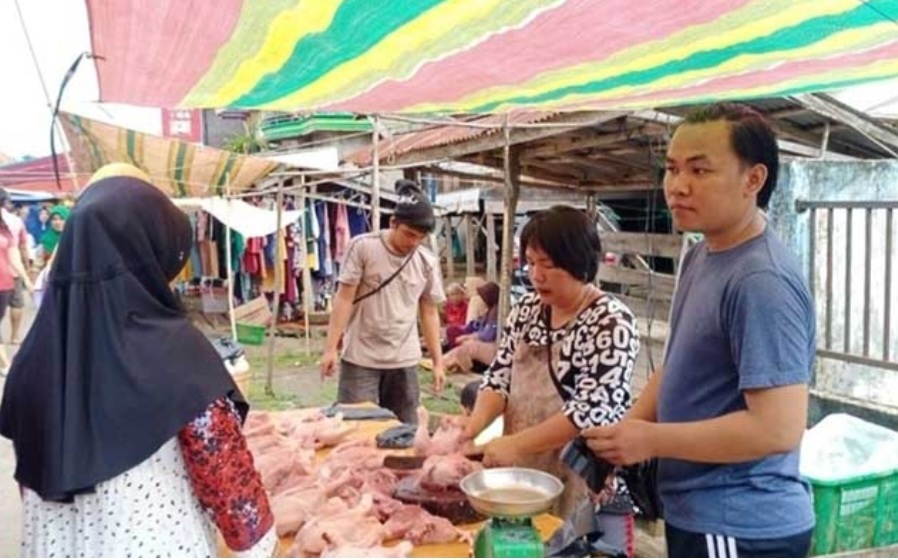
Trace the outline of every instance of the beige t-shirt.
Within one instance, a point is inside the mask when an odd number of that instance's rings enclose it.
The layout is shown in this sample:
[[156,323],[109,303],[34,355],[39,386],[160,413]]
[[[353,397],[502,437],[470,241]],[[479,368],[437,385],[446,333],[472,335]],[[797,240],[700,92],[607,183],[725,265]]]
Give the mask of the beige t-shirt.
[[[419,302],[423,300],[438,304],[445,300],[438,261],[430,250],[419,246],[409,262],[393,280],[376,294],[354,305],[344,337],[343,359],[359,366],[377,369],[391,369],[415,366],[422,357],[418,329]],[[356,298],[374,290],[393,274],[408,257],[395,254],[388,249],[385,239],[386,231],[360,235],[352,239],[347,247],[339,282],[348,285],[358,285]]]

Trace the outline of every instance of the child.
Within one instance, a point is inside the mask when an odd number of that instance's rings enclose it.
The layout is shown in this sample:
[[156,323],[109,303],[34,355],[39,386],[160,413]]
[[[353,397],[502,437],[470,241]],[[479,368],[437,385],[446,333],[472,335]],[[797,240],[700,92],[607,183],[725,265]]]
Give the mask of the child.
[[453,283],[448,286],[446,292],[447,300],[444,305],[445,323],[447,329],[454,327],[457,328],[464,327],[467,315],[467,310],[468,302],[464,287],[458,283]]
[[[481,382],[479,381],[472,381],[465,385],[460,394],[460,404],[462,408],[464,417],[470,416],[473,411]],[[503,418],[499,416],[473,440],[476,446],[481,446],[494,439],[503,435]]]

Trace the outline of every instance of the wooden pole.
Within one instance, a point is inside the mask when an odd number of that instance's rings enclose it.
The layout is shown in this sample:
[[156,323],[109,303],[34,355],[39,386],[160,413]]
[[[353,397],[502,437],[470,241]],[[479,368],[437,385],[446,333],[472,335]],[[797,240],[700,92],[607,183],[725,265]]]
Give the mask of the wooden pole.
[[475,275],[475,265],[476,261],[475,256],[475,241],[476,231],[474,227],[472,214],[468,213],[464,213],[465,235],[466,270],[466,277],[471,277]]
[[454,270],[453,240],[452,227],[452,216],[446,215],[444,219],[444,233],[446,257],[446,278],[447,284],[453,280],[455,275]]
[[487,213],[486,218],[486,224],[487,253],[486,257],[487,261],[487,279],[493,282],[497,281],[497,255],[498,249],[495,234],[495,215],[491,213]]
[[269,332],[269,339],[267,363],[267,371],[265,391],[268,395],[274,395],[273,382],[274,354],[278,320],[280,312],[280,301],[281,291],[284,284],[283,265],[279,248],[282,234],[283,204],[284,195],[283,190],[284,179],[279,179],[276,197],[277,216],[276,220],[277,230],[275,236],[275,275],[274,310]]
[[376,114],[371,118],[373,131],[372,134],[372,154],[373,166],[371,202],[372,208],[372,218],[371,231],[375,232],[380,230],[380,217],[381,213],[380,204],[380,173],[379,140],[379,120]]
[[503,125],[503,132],[505,141],[504,152],[505,183],[504,196],[505,207],[503,217],[501,275],[501,295],[499,303],[499,315],[498,320],[500,329],[504,329],[504,324],[510,309],[510,292],[512,280],[512,275],[514,244],[514,237],[516,210],[519,194],[520,162],[520,149],[512,146],[510,142],[510,130],[508,126],[508,117],[506,113]]
[[[312,311],[312,288],[311,273],[308,266],[307,241],[306,234],[306,224],[309,217],[306,213],[306,192],[304,187],[300,192],[300,208],[303,212],[301,226],[301,251],[300,251],[302,266],[303,304],[304,326],[306,353],[307,357],[311,355],[310,325],[310,315]],[[303,174],[300,179],[302,185],[305,185],[305,177]]]
[[232,216],[231,212],[232,206],[232,202],[230,198],[231,190],[230,173],[226,173],[226,196],[225,201],[228,206],[227,215],[227,219],[225,226],[226,259],[228,306],[229,321],[232,338],[236,343],[237,339],[236,318],[234,312],[234,275],[232,261],[232,233],[230,223]]

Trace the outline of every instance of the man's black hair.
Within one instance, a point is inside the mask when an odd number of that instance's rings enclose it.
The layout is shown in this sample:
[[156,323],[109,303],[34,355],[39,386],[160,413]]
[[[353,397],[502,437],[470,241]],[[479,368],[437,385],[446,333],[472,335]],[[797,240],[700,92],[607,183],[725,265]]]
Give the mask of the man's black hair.
[[747,105],[735,103],[718,103],[696,108],[687,115],[681,124],[702,124],[722,120],[729,124],[731,146],[742,163],[747,166],[762,164],[767,168],[767,178],[757,196],[757,204],[759,208],[766,209],[777,183],[779,166],[779,151],[775,132],[762,114]]

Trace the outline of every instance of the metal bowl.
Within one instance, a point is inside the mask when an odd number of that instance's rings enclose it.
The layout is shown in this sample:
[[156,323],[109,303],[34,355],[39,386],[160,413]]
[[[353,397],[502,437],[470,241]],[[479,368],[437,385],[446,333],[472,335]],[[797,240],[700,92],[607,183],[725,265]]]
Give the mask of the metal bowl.
[[466,495],[473,508],[482,514],[493,517],[529,517],[547,511],[564,489],[563,483],[556,477],[543,471],[526,468],[510,467],[485,469],[466,476],[460,483],[460,488]]

